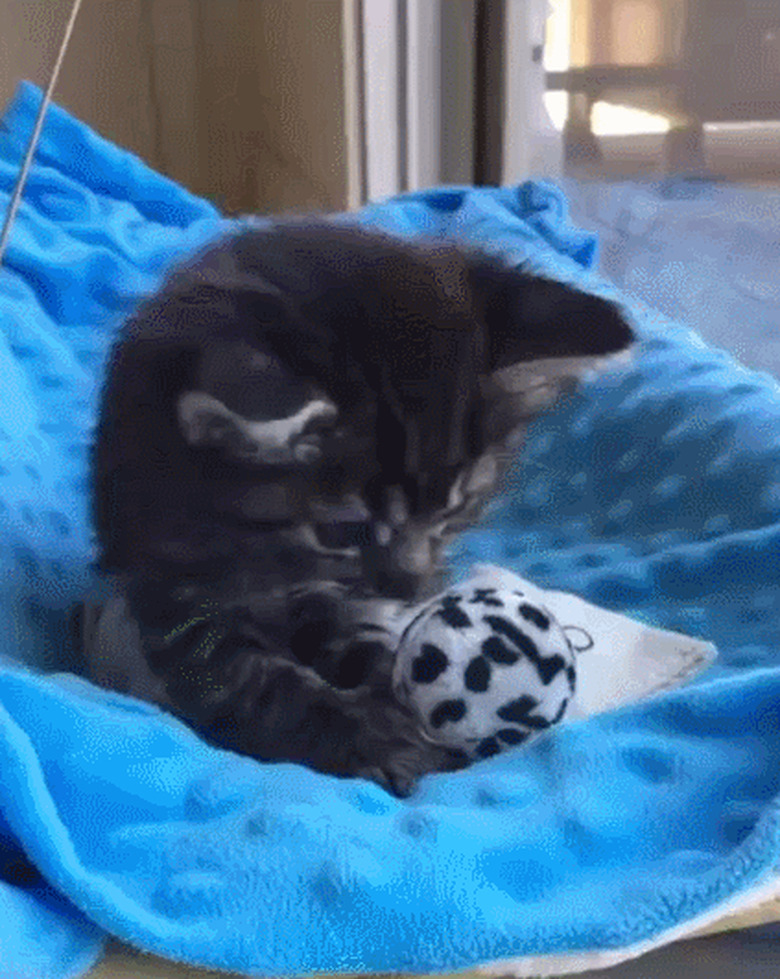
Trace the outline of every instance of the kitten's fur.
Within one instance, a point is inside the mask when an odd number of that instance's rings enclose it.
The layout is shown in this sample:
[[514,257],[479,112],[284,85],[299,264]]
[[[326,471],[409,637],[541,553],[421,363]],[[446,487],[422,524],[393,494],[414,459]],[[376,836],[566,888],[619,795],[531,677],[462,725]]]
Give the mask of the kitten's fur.
[[373,599],[417,601],[443,585],[443,551],[454,534],[474,522],[493,492],[520,431],[594,360],[629,347],[633,334],[618,311],[607,302],[443,242],[409,244],[378,233],[323,221],[292,221],[228,236],[180,271],[128,322],[113,352],[103,395],[94,456],[94,509],[102,570],[120,576],[147,660],[176,709],[211,740],[261,758],[297,760],[333,774],[369,776],[404,794],[425,771],[458,767],[462,759],[421,739],[410,718],[390,695],[388,655],[370,639]]

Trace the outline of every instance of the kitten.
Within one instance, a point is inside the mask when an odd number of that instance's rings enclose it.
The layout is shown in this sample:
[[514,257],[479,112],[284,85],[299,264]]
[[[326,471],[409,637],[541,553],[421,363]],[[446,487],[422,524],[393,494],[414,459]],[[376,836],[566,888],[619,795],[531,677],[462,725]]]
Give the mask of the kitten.
[[495,492],[529,420],[571,386],[585,368],[632,345],[632,331],[610,303],[443,241],[411,242],[325,220],[296,220],[246,230],[220,240],[179,271],[129,320],[114,348],[107,373],[94,449],[94,514],[102,571],[117,577],[145,659],[173,709],[213,742],[267,760],[294,760],[336,775],[371,777],[400,795],[408,794],[421,773],[462,767],[464,758],[424,741],[388,688],[393,655],[375,637],[385,609],[432,595],[445,584],[444,554],[454,535],[474,523]]

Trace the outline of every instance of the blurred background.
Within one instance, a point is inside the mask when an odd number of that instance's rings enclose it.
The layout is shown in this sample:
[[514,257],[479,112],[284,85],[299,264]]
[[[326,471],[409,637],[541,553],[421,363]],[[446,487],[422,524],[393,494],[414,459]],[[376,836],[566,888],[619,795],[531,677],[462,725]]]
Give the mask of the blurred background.
[[608,178],[681,173],[714,176],[759,184],[775,182],[780,174],[780,4],[775,0],[555,0],[548,28],[545,63],[548,73],[546,103],[558,129],[563,129],[567,164],[572,172],[599,172]]
[[[355,207],[367,198],[438,183],[508,183],[533,175],[620,180],[679,174],[771,187],[780,174],[780,3],[775,0],[218,0],[84,0],[55,98],[106,136],[139,153],[147,162],[233,212]],[[20,78],[46,83],[72,0],[0,0],[0,100],[6,102]]]

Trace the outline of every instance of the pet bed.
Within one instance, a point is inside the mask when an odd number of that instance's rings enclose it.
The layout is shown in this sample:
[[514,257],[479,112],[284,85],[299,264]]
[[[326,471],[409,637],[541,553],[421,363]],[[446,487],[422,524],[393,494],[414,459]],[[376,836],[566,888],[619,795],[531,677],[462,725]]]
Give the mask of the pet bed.
[[[593,273],[595,239],[569,226],[561,192],[539,182],[505,189],[440,188],[372,205],[353,217],[405,234],[455,234],[625,304],[643,340],[638,358],[627,371],[595,380],[534,427],[506,496],[452,554],[457,575],[476,561],[503,564],[545,587],[566,591],[646,623],[707,638],[719,648],[719,663],[689,686],[567,726],[524,750],[495,757],[459,774],[430,776],[411,799],[399,802],[371,783],[330,778],[293,765],[267,765],[215,750],[154,706],[99,690],[76,676],[62,612],[92,585],[86,499],[87,453],[106,348],[127,310],[158,283],[167,267],[230,225],[213,209],[52,106],[0,280],[0,547],[3,629],[0,674],[0,975],[57,978],[83,975],[100,954],[106,935],[184,962],[268,976],[334,972],[438,972],[480,967],[496,974],[532,975],[577,971],[632,956],[780,891],[780,522],[780,390],[773,379],[746,371],[689,331],[625,297]],[[42,93],[24,84],[5,114],[0,135],[0,201],[7,201]]]

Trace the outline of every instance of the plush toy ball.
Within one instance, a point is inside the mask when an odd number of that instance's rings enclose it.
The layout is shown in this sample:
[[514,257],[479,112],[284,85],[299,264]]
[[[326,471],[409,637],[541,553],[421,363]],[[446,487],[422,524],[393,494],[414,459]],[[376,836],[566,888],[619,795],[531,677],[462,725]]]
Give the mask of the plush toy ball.
[[575,653],[559,623],[547,608],[529,600],[515,585],[482,587],[473,579],[451,589],[425,605],[411,621],[401,636],[394,672],[395,694],[417,714],[423,732],[431,741],[464,751],[471,760],[485,758],[528,741],[566,716],[576,685]]

